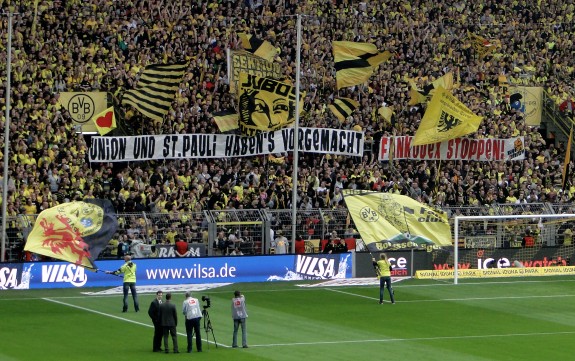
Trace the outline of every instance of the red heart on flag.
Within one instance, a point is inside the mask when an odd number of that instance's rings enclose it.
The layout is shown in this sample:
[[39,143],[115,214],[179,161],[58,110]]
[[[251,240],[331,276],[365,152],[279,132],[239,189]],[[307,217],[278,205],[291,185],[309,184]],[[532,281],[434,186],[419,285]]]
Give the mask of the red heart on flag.
[[109,112],[108,112],[103,116],[97,118],[96,121],[97,126],[101,128],[110,128],[112,125],[113,112],[111,111]]

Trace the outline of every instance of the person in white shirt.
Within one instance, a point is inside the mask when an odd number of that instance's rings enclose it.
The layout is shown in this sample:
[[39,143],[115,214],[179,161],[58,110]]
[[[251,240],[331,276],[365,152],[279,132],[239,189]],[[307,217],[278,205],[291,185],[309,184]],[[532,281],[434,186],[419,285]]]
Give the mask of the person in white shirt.
[[234,327],[232,347],[237,348],[238,347],[237,340],[237,336],[238,330],[241,324],[242,334],[242,348],[248,348],[247,341],[246,318],[248,317],[245,302],[245,297],[240,291],[236,290],[234,293],[234,297],[232,300],[231,308],[233,321],[234,321]]
[[185,317],[185,325],[187,337],[187,352],[190,353],[192,352],[193,337],[195,333],[196,342],[196,346],[197,352],[202,352],[202,343],[200,331],[200,321],[202,317],[202,311],[200,307],[200,303],[198,299],[192,297],[191,292],[186,292],[185,296],[186,298],[183,303],[182,309]]

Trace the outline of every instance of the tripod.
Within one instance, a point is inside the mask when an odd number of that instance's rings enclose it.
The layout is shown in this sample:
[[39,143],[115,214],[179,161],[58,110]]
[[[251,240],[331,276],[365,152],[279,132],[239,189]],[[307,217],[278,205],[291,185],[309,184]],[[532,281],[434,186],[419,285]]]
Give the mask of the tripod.
[[216,348],[218,347],[217,342],[214,333],[209,313],[206,307],[204,305],[204,308],[202,312],[204,323],[203,321],[203,326],[206,333],[207,346],[209,350],[209,333],[211,332]]

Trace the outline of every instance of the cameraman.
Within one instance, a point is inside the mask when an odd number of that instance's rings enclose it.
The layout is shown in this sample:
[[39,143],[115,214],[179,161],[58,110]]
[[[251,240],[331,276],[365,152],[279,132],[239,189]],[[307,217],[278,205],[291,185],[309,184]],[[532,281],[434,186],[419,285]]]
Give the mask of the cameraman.
[[192,297],[190,292],[186,292],[185,296],[186,298],[183,303],[182,311],[185,316],[185,325],[187,337],[187,352],[190,353],[192,352],[192,341],[194,333],[196,338],[196,346],[197,352],[202,352],[202,346],[200,330],[200,321],[202,317],[202,313],[198,299]]
[[125,262],[118,270],[114,271],[106,271],[107,274],[112,274],[116,275],[123,274],[123,312],[127,312],[128,308],[128,288],[132,294],[134,305],[135,311],[138,312],[139,310],[139,306],[138,297],[136,289],[136,264],[131,261],[131,255],[125,255],[124,258]]
[[239,326],[241,325],[242,333],[242,342],[243,348],[248,348],[247,342],[246,319],[248,317],[245,302],[245,297],[240,291],[236,290],[234,294],[234,298],[232,300],[232,316],[234,323],[234,327],[232,347],[237,349],[237,334]]

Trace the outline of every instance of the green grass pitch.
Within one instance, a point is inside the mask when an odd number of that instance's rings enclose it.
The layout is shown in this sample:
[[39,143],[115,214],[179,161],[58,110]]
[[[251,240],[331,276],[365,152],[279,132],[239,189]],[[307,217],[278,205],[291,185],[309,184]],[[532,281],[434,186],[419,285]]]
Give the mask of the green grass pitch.
[[[206,344],[206,333],[201,334],[204,339],[204,353],[168,355],[151,352],[153,330],[146,311],[154,294],[140,294],[141,312],[134,313],[131,303],[129,313],[121,313],[121,295],[94,296],[82,293],[98,289],[61,289],[22,291],[0,291],[0,361],[61,361],[72,360],[93,361],[182,359],[207,360],[294,360],[302,361],[325,360],[458,360],[516,360],[571,359],[573,353],[571,343],[575,335],[575,279],[564,277],[463,280],[457,285],[444,282],[415,280],[410,279],[394,284],[397,304],[378,305],[378,286],[355,286],[301,287],[302,282],[280,282],[239,284],[194,293],[194,297],[211,296],[212,306],[208,309],[217,345],[209,333],[210,345]],[[236,288],[245,293],[248,310],[248,349],[231,349],[231,342],[233,326],[230,313],[231,298]],[[186,350],[185,330],[181,309],[184,293],[175,293],[173,297],[180,316],[178,327],[180,352]]]

